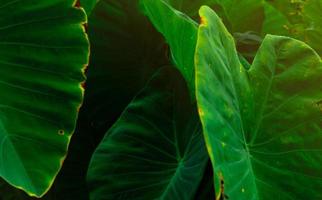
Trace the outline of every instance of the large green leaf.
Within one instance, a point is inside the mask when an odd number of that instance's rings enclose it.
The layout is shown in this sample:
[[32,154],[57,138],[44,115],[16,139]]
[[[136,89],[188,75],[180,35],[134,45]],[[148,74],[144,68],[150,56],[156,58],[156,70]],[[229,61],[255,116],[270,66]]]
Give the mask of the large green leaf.
[[320,11],[322,8],[322,1],[320,0],[293,1],[286,0],[281,0],[277,1],[266,1],[273,6],[274,12],[266,13],[268,19],[275,18],[274,23],[263,24],[263,28],[264,32],[269,31],[265,33],[272,33],[282,35],[290,36],[305,42],[315,49],[320,56],[322,55],[322,41],[321,37],[322,33],[321,16]]
[[287,28],[288,27],[292,26],[291,25],[289,21],[285,15],[281,12],[271,5],[269,3],[265,2],[264,4],[265,16],[265,20],[264,20],[261,33],[262,33],[262,36],[265,36],[268,32],[269,34],[284,35],[289,35],[289,32]]
[[264,18],[264,14],[263,1],[261,0],[211,0],[223,8],[223,15],[228,19],[230,28],[229,29],[232,33],[239,32],[243,33],[244,32],[252,31],[257,33],[261,33],[260,32]]
[[[57,185],[58,192],[68,198],[86,199],[88,195],[85,180],[85,176],[90,159],[92,154],[108,129],[118,118],[124,109],[132,99],[144,86],[153,73],[160,67],[169,63],[167,52],[167,48],[162,37],[153,27],[145,16],[139,12],[137,0],[100,0],[90,14],[88,21],[88,32],[91,43],[91,56],[90,63],[87,73],[86,90],[84,104],[81,110],[76,134],[71,143],[71,151],[62,170],[61,176],[58,176]],[[80,2],[86,7],[89,2],[85,0]]]
[[303,10],[304,15],[303,18],[306,24],[305,33],[303,41],[304,41],[312,47],[321,57],[322,55],[322,14],[321,16],[320,12],[322,9],[322,1],[320,0],[311,0],[304,3]]
[[[69,145],[68,150],[68,154],[61,169],[49,191],[43,196],[39,199],[46,200],[89,200],[89,194],[87,190],[86,179],[86,174],[88,167],[89,161],[95,148],[98,146],[93,142],[92,129],[89,125],[86,119],[86,113],[82,107],[79,113],[77,122],[77,126],[74,133]],[[34,200],[39,198],[29,197],[26,193],[21,190],[15,188],[4,181],[5,180],[0,179],[0,200]]]
[[[254,52],[257,50],[262,39],[261,35],[262,29],[266,20],[267,16],[265,16],[264,1],[262,0],[209,0],[203,5],[207,5],[216,11],[221,18],[222,18],[225,25],[231,34],[234,36],[238,50],[239,52],[249,60],[252,60],[254,56]],[[275,13],[271,15],[274,16]],[[190,1],[192,0],[185,0]]]
[[156,74],[148,84],[134,99],[125,110],[119,119],[107,133],[105,137],[93,155],[89,169],[88,176],[91,199],[175,199],[192,199],[198,187],[204,171],[208,158],[205,148],[199,119],[195,105],[190,101],[189,92],[183,79],[177,70],[169,67],[163,69]]
[[302,42],[287,37],[267,35],[264,40],[249,71],[243,68],[238,59],[232,38],[225,28],[218,16],[209,7],[201,7],[200,14],[203,22],[199,29],[196,51],[196,92],[199,112],[202,123],[207,146],[213,164],[215,176],[215,186],[218,198],[228,197],[229,199],[248,200],[252,199],[269,200],[273,194],[275,199],[321,199],[322,183],[322,151],[321,147],[322,137],[321,101],[322,97],[322,63],[320,57],[308,46]]
[[157,30],[161,32],[165,38],[170,47],[171,51],[172,59],[175,65],[179,70],[182,74],[186,80],[191,93],[194,99],[194,53],[196,44],[197,30],[197,23],[192,20],[188,17],[182,13],[174,9],[168,4],[161,0],[157,0],[153,1],[149,0],[141,0],[141,4],[143,12],[147,15]]
[[252,31],[253,32],[260,33],[264,19],[264,13],[263,2],[265,1],[259,0],[198,0],[162,0],[174,8],[186,14],[190,17],[196,20],[200,20],[199,19],[198,11],[201,5],[206,5],[212,8],[217,11],[224,20],[229,31],[233,33],[239,32],[240,33]]
[[89,199],[85,181],[87,168],[92,154],[104,135],[106,131],[118,118],[124,109],[141,88],[143,88],[147,81],[158,67],[162,66],[168,63],[168,59],[166,53],[167,49],[161,35],[155,31],[153,27],[145,16],[138,11],[138,2],[134,0],[100,0],[89,16],[88,25],[89,38],[91,42],[91,57],[90,65],[87,71],[86,91],[85,96],[84,103],[80,111],[78,124],[75,135],[71,141],[70,152],[60,174],[57,178],[52,193],[57,194],[57,199]]
[[[71,142],[67,158],[52,188],[45,197],[45,199],[52,194],[56,199],[71,199],[84,200],[89,198],[85,182],[86,173],[91,156],[95,149],[110,126],[114,123],[131,100],[144,86],[156,69],[168,63],[167,47],[162,37],[153,27],[145,16],[138,11],[138,1],[132,0],[101,0],[93,10],[90,15],[88,21],[88,28],[89,38],[91,42],[91,52],[90,65],[87,71],[86,91],[83,105],[80,111],[76,130]],[[86,0],[81,2],[81,6],[86,6]]]
[[0,159],[0,176],[13,185],[26,191],[31,196],[41,196],[48,190],[59,170],[66,155],[69,141],[75,127],[76,119],[83,95],[81,84],[84,80],[83,72],[88,59],[88,42],[82,25],[86,20],[84,12],[80,9],[74,7],[75,2],[71,0],[46,0],[38,1],[34,0],[14,1],[4,0],[0,7],[0,89],[1,93],[0,104],[0,142],[1,146]]
[[319,55],[322,56],[322,42],[321,38],[322,33],[321,16],[319,11],[322,7],[322,0],[316,0],[297,1],[281,0],[277,1],[261,0],[200,0],[195,1],[189,0],[166,0],[172,3],[177,9],[182,10],[190,16],[195,16],[195,11],[200,6],[196,6],[200,3],[207,5],[215,10],[222,19],[225,25],[229,31],[235,38],[238,51],[251,60],[253,59],[260,44],[260,40],[267,34],[274,34],[294,37],[307,43],[316,50]]

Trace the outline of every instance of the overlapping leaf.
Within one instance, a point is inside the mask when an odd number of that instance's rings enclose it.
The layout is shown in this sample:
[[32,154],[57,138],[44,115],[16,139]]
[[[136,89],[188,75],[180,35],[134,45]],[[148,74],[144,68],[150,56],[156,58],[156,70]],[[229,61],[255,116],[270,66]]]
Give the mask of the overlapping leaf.
[[149,18],[158,31],[162,33],[170,47],[171,51],[172,59],[176,67],[179,69],[186,80],[191,93],[194,99],[194,54],[196,44],[197,30],[197,23],[192,20],[188,17],[182,13],[173,9],[170,5],[162,1],[158,1],[142,0],[141,2],[142,10]]
[[[276,15],[274,23],[270,23],[263,27],[267,30],[268,27],[271,31],[265,33],[271,33],[272,30],[274,34],[285,35],[290,36],[305,42],[311,46],[321,57],[322,53],[322,41],[321,36],[322,32],[321,17],[319,10],[322,10],[322,0],[317,0],[297,1],[279,0],[281,1],[268,1],[267,5],[271,5],[275,11],[270,13],[269,17],[275,17]],[[281,32],[276,29],[278,26],[283,28],[285,31]]]
[[267,35],[264,40],[249,71],[245,70],[239,62],[232,38],[216,14],[207,7],[202,7],[200,13],[202,20],[199,30],[195,61],[196,65],[196,91],[198,106],[208,150],[213,164],[215,175],[215,187],[220,188],[217,193],[217,198],[227,196],[231,199],[256,199],[265,200],[271,199],[273,194],[275,199],[304,199],[310,197],[317,199],[321,198],[322,180],[321,168],[322,164],[321,148],[322,134],[321,120],[322,80],[322,66],[320,57],[307,45],[299,41],[285,37]]
[[142,90],[128,106],[119,119],[108,132],[94,154],[89,168],[88,177],[91,194],[91,199],[192,199],[198,187],[204,171],[208,158],[204,144],[201,128],[196,108],[190,100],[189,93],[185,82],[179,73],[173,68],[164,68],[154,76],[147,86]]
[[[74,137],[72,138],[68,156],[60,173],[51,189],[43,199],[73,199],[84,200],[89,198],[85,179],[88,165],[92,154],[108,128],[111,126],[134,96],[144,85],[155,69],[167,63],[166,47],[161,36],[152,27],[144,15],[140,14],[137,8],[137,1],[128,0],[116,1],[100,1],[95,9],[91,10],[90,5],[95,6],[96,0],[86,1],[81,1],[81,6],[84,6],[89,16],[87,27],[91,44],[91,62],[87,72],[86,90],[84,104],[79,113],[78,122]],[[151,39],[146,42],[146,38]]]

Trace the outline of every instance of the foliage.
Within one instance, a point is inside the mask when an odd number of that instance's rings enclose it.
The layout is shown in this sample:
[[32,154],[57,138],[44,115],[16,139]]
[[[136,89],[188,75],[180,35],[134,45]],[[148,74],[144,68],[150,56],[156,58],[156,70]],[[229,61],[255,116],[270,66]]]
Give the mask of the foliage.
[[[24,0],[4,0],[0,6],[0,92],[0,148],[0,199],[7,200],[44,199],[165,199],[270,200],[273,194],[275,199],[322,199],[322,58],[321,0],[284,0],[280,1],[248,0],[80,0]],[[84,73],[86,68],[86,85]]]

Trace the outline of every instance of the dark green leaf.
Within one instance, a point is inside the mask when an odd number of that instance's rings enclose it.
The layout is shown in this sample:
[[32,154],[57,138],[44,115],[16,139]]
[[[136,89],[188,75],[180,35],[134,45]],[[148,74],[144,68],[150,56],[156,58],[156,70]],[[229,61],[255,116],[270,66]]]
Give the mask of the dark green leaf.
[[189,99],[189,93],[185,82],[179,73],[174,68],[164,68],[154,76],[147,86],[138,94],[125,110],[119,119],[108,132],[94,154],[89,168],[88,177],[91,194],[91,199],[148,199],[146,200],[155,199],[192,199],[198,187],[204,171],[208,158],[204,144],[201,128],[196,108]]

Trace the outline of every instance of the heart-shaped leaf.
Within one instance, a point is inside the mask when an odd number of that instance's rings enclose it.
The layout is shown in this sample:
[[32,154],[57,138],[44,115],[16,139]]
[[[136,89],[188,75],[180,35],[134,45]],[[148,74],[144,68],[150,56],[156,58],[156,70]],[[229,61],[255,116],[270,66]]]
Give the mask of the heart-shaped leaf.
[[164,68],[156,74],[148,84],[134,99],[125,110],[119,119],[107,133],[105,137],[93,155],[89,169],[88,176],[91,199],[168,199],[192,199],[198,187],[204,171],[208,158],[205,148],[199,119],[195,105],[190,101],[189,92],[183,79],[178,71],[172,68]]
[[321,108],[322,92],[322,63],[320,57],[308,46],[302,42],[287,37],[267,35],[264,40],[249,71],[245,70],[238,60],[232,37],[227,31],[218,16],[209,7],[201,7],[200,12],[203,23],[200,25],[196,50],[196,91],[198,106],[208,149],[214,168],[217,198],[247,200],[252,199],[267,200],[271,199],[273,194],[275,199],[321,199],[322,183],[322,150],[321,146],[322,138]]

